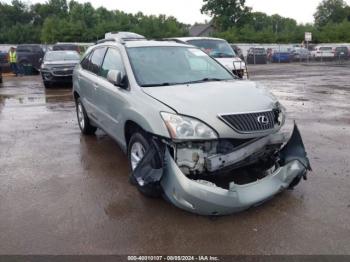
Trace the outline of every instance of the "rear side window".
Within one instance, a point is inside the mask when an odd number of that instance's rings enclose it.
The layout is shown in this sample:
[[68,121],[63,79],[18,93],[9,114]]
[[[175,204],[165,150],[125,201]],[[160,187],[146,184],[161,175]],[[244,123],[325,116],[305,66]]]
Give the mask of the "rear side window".
[[90,65],[90,61],[91,53],[89,54],[82,60],[81,65],[84,70],[88,70]]
[[103,63],[101,67],[100,75],[105,78],[106,78],[109,71],[112,70],[117,70],[123,73],[125,73],[125,71],[122,59],[120,54],[119,51],[113,48],[109,48],[105,56]]
[[321,47],[320,50],[325,51],[332,51],[332,47]]
[[101,65],[104,58],[104,56],[106,51],[106,47],[101,47],[103,48],[98,48],[94,50],[91,56],[88,70],[96,74],[99,74],[100,68]]

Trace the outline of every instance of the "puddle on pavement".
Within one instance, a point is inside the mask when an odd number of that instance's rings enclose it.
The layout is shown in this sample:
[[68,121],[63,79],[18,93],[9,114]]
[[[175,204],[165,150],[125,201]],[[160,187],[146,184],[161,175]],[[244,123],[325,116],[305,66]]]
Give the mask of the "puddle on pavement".
[[74,105],[73,101],[72,90],[70,89],[57,89],[53,90],[46,90],[43,92],[38,92],[26,94],[25,93],[17,94],[10,93],[6,93],[6,90],[0,90],[0,98],[0,108],[11,107],[17,107],[40,106],[44,106],[51,110],[64,110],[67,108],[71,109]]

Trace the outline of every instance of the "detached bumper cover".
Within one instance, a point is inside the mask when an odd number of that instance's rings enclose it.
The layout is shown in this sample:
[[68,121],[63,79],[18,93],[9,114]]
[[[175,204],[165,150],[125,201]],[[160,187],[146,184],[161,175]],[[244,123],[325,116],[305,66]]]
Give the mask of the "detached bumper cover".
[[166,197],[177,207],[202,215],[224,215],[238,212],[259,204],[269,199],[276,194],[289,187],[293,180],[305,172],[305,168],[299,161],[292,161],[285,166],[277,170],[271,175],[257,182],[241,186],[239,185],[231,184],[229,191],[222,188],[204,185],[198,183],[185,177],[175,163],[167,151],[166,156],[167,165],[166,173],[161,182]]
[[[139,168],[135,174],[138,181],[142,180],[142,184],[147,181],[154,183],[159,183],[163,189],[165,197],[176,206],[185,210],[202,215],[225,215],[241,211],[253,206],[257,206],[282,191],[298,184],[302,178],[306,179],[307,171],[311,169],[298,128],[295,126],[294,131],[288,143],[280,152],[281,166],[272,173],[264,178],[256,182],[244,185],[239,185],[231,183],[228,190],[218,187],[211,183],[205,184],[197,182],[186,177],[179,168],[166,148],[164,152],[164,161],[162,171],[153,172],[148,168]],[[149,151],[150,155],[155,154],[154,149]]]

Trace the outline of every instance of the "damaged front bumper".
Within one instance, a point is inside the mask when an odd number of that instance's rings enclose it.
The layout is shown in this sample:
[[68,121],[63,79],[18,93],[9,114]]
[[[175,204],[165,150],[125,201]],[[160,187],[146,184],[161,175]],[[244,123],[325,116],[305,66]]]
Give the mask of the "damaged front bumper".
[[296,160],[290,162],[284,166],[277,169],[275,172],[259,181],[250,184],[242,185],[230,184],[230,189],[228,190],[211,185],[204,185],[188,178],[183,174],[167,151],[165,156],[166,166],[165,175],[161,182],[165,194],[168,200],[178,207],[201,215],[224,215],[238,212],[259,204],[269,199],[276,194],[287,188],[297,178],[305,173],[305,166]]
[[[165,197],[169,201],[179,208],[201,215],[225,215],[241,211],[260,204],[287,188],[292,188],[299,183],[302,178],[306,179],[307,170],[311,170],[310,164],[298,129],[295,125],[292,136],[288,142],[279,153],[279,158],[278,165],[269,171],[268,175],[254,182],[242,185],[231,182],[227,189],[218,186],[213,183],[206,181],[193,180],[184,174],[175,161],[167,147],[165,147],[162,153],[163,157],[163,167],[156,172],[146,165],[139,167],[135,170],[135,175],[138,181],[142,181],[142,185],[146,181],[153,183],[160,183]],[[272,142],[266,137],[246,147],[245,155],[243,149],[236,151],[236,155],[243,159],[253,152],[260,149],[266,144]],[[234,152],[226,156],[228,158],[234,158]],[[237,161],[242,159],[237,158]]]

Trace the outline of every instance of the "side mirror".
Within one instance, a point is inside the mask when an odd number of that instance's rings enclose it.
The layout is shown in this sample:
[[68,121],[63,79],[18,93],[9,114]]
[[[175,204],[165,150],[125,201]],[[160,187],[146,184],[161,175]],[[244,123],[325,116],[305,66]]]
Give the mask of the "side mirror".
[[43,58],[40,58],[39,61],[40,65],[43,61]]
[[114,85],[120,87],[124,87],[123,81],[124,77],[123,73],[117,70],[109,70],[109,71],[107,75],[107,80]]

